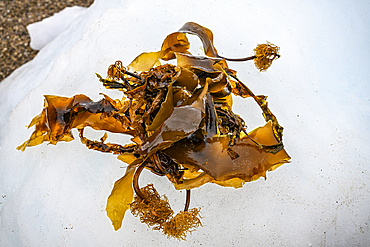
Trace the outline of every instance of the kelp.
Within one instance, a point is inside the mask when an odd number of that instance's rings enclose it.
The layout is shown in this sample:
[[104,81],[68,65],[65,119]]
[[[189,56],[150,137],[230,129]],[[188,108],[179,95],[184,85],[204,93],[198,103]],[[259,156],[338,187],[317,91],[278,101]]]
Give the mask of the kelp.
[[[121,227],[125,213],[128,209],[144,223],[170,237],[185,241],[186,235],[202,225],[199,207],[190,209],[190,190],[211,182],[226,187],[240,188],[247,182],[266,176],[266,171],[271,171],[291,160],[282,143],[283,128],[268,107],[266,96],[257,96],[236,77],[236,72],[228,67],[227,61],[244,61],[253,60],[258,70],[265,71],[275,59],[279,58],[279,47],[270,43],[259,45],[254,49],[254,55],[243,58],[227,58],[219,55],[213,43],[212,31],[191,21],[175,32],[166,37],[159,51],[145,52],[139,55],[125,68],[120,60],[109,66],[106,79],[97,74],[98,79],[106,88],[121,91],[123,95],[122,99],[112,99],[105,94],[102,100],[95,102],[83,94],[70,97],[46,95],[44,108],[40,114],[32,119],[29,127],[35,126],[35,130],[27,141],[17,148],[24,151],[26,147],[35,146],[45,142],[55,144],[60,141],[70,141],[74,139],[70,129],[77,128],[81,142],[91,149],[116,154],[121,161],[129,164],[124,176],[115,183],[107,202],[106,211],[116,231]],[[152,184],[140,188],[138,181],[142,170],[148,170],[159,176],[166,176],[177,190],[186,190],[186,198],[184,210],[175,215],[166,196],[160,196]],[[252,97],[260,107],[266,124],[249,132],[243,119],[232,110],[233,95],[245,98]],[[99,140],[90,140],[83,135],[85,127],[116,133],[131,135],[132,143],[126,144],[106,143],[107,133]],[[190,44],[187,38],[188,34],[199,36],[205,51],[204,56],[194,56],[189,51]],[[176,65],[166,64],[160,65],[162,61],[176,60]]]

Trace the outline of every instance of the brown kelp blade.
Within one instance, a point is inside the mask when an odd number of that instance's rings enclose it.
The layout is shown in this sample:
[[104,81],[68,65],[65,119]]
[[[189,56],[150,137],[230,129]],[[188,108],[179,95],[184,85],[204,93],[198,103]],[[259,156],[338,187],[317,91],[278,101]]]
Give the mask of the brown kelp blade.
[[[217,181],[224,181],[233,178],[239,178],[245,181],[251,181],[265,175],[267,171],[275,169],[276,167],[288,162],[291,159],[284,149],[276,154],[272,154],[256,147],[254,143],[249,137],[245,136],[241,138],[233,146],[229,146],[230,136],[216,136],[212,138],[204,139],[192,136],[177,142],[169,148],[162,151],[180,164],[189,164],[198,168],[204,171]],[[251,132],[249,135],[255,140],[266,145],[272,145],[278,143],[273,133],[271,121],[264,126]],[[230,150],[238,155],[237,159],[230,152]]]
[[70,98],[50,95],[45,95],[45,107],[40,115],[35,118],[31,121],[30,127],[35,125],[35,130],[29,139],[17,148],[18,149],[24,151],[25,147],[38,145],[45,141],[49,141],[50,144],[55,144],[59,141],[70,141],[74,139],[70,131],[72,128],[82,129],[88,126],[98,130],[105,130],[116,133],[130,133],[131,129],[124,117],[121,116],[116,113],[117,109],[112,104],[114,101],[105,95],[105,98],[97,102],[92,101],[91,99],[84,95],[77,95]]

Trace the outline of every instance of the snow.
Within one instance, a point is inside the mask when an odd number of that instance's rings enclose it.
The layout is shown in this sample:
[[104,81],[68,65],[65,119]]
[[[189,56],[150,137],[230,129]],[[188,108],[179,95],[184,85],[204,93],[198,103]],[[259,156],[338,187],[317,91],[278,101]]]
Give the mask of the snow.
[[[17,70],[0,84],[0,246],[183,246],[194,245],[217,246],[366,246],[370,241],[370,189],[369,148],[370,92],[368,87],[370,23],[368,15],[370,3],[363,1],[310,1],[306,2],[286,1],[190,1],[186,2],[97,0],[64,31],[43,48],[34,59]],[[209,184],[192,191],[191,207],[202,207],[203,227],[189,235],[186,242],[169,239],[151,229],[127,212],[121,229],[115,232],[105,212],[106,201],[115,181],[123,175],[126,165],[111,155],[89,150],[77,140],[67,143],[59,143],[55,146],[45,144],[28,149],[23,153],[14,149],[33,133],[24,127],[33,117],[41,112],[44,94],[67,96],[83,93],[95,100],[101,99],[100,93],[105,93],[114,98],[121,98],[120,94],[103,88],[96,77],[95,72],[104,76],[109,65],[120,59],[126,65],[141,52],[158,50],[166,35],[177,30],[187,21],[194,21],[213,30],[216,47],[221,55],[232,57],[249,56],[257,43],[271,42],[281,47],[281,56],[266,73],[259,73],[251,63],[229,63],[230,67],[238,71],[238,76],[256,94],[268,95],[270,108],[284,128],[284,144],[293,161],[267,174],[267,179],[248,183],[241,189],[232,189]],[[166,179],[144,172],[140,184],[153,183],[160,193],[167,195],[176,212],[183,207],[185,194],[175,190]],[[234,111],[242,115],[250,130],[263,123],[260,112],[251,101],[235,99]],[[127,143],[129,138],[119,135],[109,135],[112,141]],[[91,138],[100,138],[102,134],[91,131],[85,134]]]
[[77,6],[67,7],[61,11],[48,18],[46,18],[39,22],[33,23],[27,26],[27,29],[31,39],[30,47],[35,50],[40,50],[51,41],[67,28],[70,24],[74,22],[76,18],[85,12],[88,8]]

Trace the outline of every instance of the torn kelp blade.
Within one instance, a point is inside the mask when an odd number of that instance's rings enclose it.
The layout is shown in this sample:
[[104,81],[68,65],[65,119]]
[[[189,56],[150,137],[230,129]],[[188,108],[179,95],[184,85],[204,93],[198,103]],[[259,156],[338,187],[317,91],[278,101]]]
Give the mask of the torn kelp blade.
[[38,145],[45,141],[49,141],[51,144],[55,144],[59,141],[70,141],[74,139],[70,131],[74,128],[81,129],[89,126],[97,130],[105,130],[116,133],[126,133],[128,134],[132,132],[127,119],[123,116],[119,115],[115,106],[115,102],[105,94],[103,99],[97,102],[92,101],[90,98],[81,94],[69,98],[65,97],[50,95],[45,95],[45,106],[41,114],[35,117],[31,122],[29,127],[35,125],[35,130],[29,139],[16,149],[24,151],[25,147]]
[[[233,178],[239,178],[245,181],[251,181],[256,179],[261,176],[265,177],[266,171],[271,170],[285,163],[289,162],[290,158],[284,149],[276,154],[268,153],[261,149],[257,148],[254,142],[247,136],[245,136],[236,141],[234,146],[229,146],[230,138],[227,136],[217,136],[207,139],[195,138],[194,135],[177,142],[171,147],[162,151],[180,164],[189,164],[203,170],[213,178],[218,181],[224,181]],[[273,145],[278,143],[273,133],[271,120],[266,125],[251,132],[249,136],[256,141],[265,145]],[[198,132],[198,136],[202,135]]]

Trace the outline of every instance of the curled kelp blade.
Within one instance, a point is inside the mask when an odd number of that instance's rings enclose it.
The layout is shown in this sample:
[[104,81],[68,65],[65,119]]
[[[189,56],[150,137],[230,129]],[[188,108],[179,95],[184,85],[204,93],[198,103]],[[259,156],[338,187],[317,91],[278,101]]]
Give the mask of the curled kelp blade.
[[161,150],[171,145],[175,142],[182,139],[198,130],[202,120],[205,114],[205,107],[206,97],[208,90],[208,84],[206,84],[201,90],[199,90],[199,94],[194,94],[187,100],[185,105],[174,107],[172,113],[169,118],[165,119],[158,129],[141,145],[140,150],[140,154],[144,156],[149,156],[157,151]]
[[152,68],[156,64],[158,63],[159,59],[168,60],[175,58],[174,52],[178,52],[183,53],[188,53],[189,46],[190,44],[184,33],[174,32],[166,37],[166,39],[164,40],[160,51],[154,52],[146,52],[142,53],[135,58],[128,66],[128,68],[134,71],[146,71]]
[[174,106],[173,88],[171,83],[168,87],[167,94],[165,99],[161,105],[161,106],[157,114],[150,125],[145,129],[148,131],[153,131],[157,129],[162,123],[172,115],[174,108],[175,104]]
[[166,60],[170,60],[175,58],[175,53],[190,54],[188,50],[190,45],[185,33],[194,34],[198,36],[201,40],[203,44],[205,50],[205,54],[210,57],[220,58],[217,53],[216,49],[213,44],[213,36],[212,32],[208,29],[197,24],[193,22],[188,22],[177,32],[172,33],[166,37],[162,44],[161,50],[156,52],[146,52],[142,53],[135,58],[128,66],[128,68],[134,71],[145,71],[150,69],[157,63],[159,59]]
[[187,69],[180,66],[177,66],[178,70],[178,73],[173,78],[173,86],[177,87],[181,87],[181,88],[185,87],[186,90],[190,93],[192,93],[197,87],[199,83],[199,81],[198,76],[197,76],[192,72]]
[[188,50],[190,46],[190,44],[186,36],[186,34],[179,32],[174,32],[166,37],[162,44],[161,51],[163,52],[162,55],[161,59],[166,60],[170,60],[175,58],[175,52],[182,53],[189,53]]
[[215,47],[214,48],[213,39],[213,34],[211,30],[198,24],[194,22],[187,22],[180,28],[179,32],[189,33],[190,34],[197,35],[201,40],[203,44],[204,50],[206,55],[210,57],[219,57],[219,56]]

